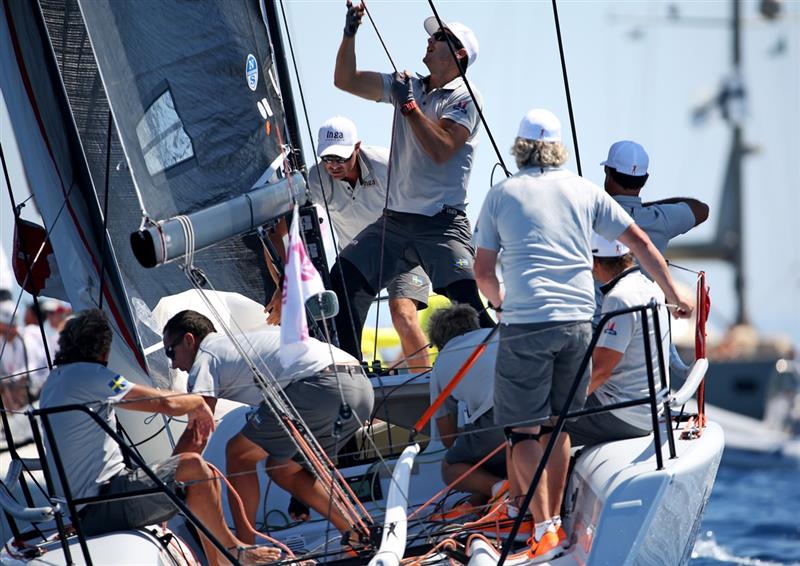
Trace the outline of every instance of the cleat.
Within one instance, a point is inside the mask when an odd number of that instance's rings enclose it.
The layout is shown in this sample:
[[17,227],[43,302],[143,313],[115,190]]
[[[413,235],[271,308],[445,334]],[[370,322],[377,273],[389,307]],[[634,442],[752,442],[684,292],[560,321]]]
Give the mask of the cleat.
[[530,538],[530,547],[527,553],[528,558],[530,558],[532,564],[548,561],[558,555],[563,550],[559,543],[559,537],[555,532],[551,531],[545,532],[540,541],[536,541]]
[[450,521],[471,515],[477,516],[478,512],[478,508],[477,508],[468,502],[464,502],[455,506],[448,511],[440,513],[437,513],[430,515],[429,520],[438,522],[445,521]]

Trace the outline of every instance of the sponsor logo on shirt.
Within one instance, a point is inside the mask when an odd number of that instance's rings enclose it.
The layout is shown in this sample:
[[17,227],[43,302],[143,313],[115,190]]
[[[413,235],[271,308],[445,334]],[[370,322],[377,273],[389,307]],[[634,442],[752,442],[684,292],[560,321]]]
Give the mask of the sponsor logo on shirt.
[[455,261],[455,268],[458,269],[469,269],[470,265],[470,263],[469,259],[465,258],[457,258]]
[[412,276],[412,281],[415,285],[419,285],[420,287],[423,283],[423,280],[421,276],[415,274],[413,275]]
[[376,180],[372,179],[368,180],[367,180],[362,183],[362,186],[372,186],[376,184]]
[[469,100],[465,100],[460,102],[453,105],[454,109],[459,111],[464,114],[468,113],[467,112],[467,109],[470,102]]
[[117,376],[108,383],[109,388],[116,394],[128,388],[128,383],[126,379],[121,376]]
[[605,334],[616,336],[617,332],[615,322],[611,321],[613,322],[608,323],[603,332]]

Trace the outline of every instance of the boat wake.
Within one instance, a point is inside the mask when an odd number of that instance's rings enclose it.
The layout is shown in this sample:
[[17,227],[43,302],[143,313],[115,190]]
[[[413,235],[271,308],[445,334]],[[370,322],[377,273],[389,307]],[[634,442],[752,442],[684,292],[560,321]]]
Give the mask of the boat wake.
[[692,551],[692,562],[700,560],[703,565],[707,561],[702,559],[709,559],[707,563],[712,563],[717,562],[727,564],[733,564],[747,566],[800,566],[800,562],[795,562],[787,563],[748,557],[735,556],[717,543],[712,531],[708,531],[697,540]]

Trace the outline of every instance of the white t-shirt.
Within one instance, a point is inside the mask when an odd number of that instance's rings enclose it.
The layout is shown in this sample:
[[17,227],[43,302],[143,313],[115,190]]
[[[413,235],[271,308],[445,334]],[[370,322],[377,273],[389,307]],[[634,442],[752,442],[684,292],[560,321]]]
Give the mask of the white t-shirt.
[[[473,162],[480,122],[478,111],[462,78],[458,76],[444,86],[425,92],[425,79],[411,78],[415,98],[419,108],[425,116],[437,124],[443,118],[465,127],[469,133],[466,143],[446,162],[438,164],[425,152],[412,130],[409,122],[398,110],[395,115],[394,130],[394,142],[391,159],[391,175],[389,191],[389,210],[432,216],[442,211],[444,205],[464,211],[466,207],[467,187]],[[381,102],[392,103],[390,86],[393,79],[392,74],[383,74],[383,91]],[[482,108],[482,98],[475,86],[471,85],[474,93]]]
[[[438,419],[456,411],[456,405],[463,410],[464,424],[471,424],[493,406],[495,365],[497,356],[499,333],[495,334],[485,350],[458,384],[450,396],[449,403],[442,404],[433,417]],[[477,346],[485,339],[492,329],[478,329],[451,339],[440,352],[431,370],[430,385],[431,402],[435,401]]]
[[[84,413],[75,410],[49,416],[60,457],[64,465],[72,496],[76,498],[97,496],[100,485],[118,474],[125,468],[121,449],[100,427],[97,423]],[[92,403],[92,407],[112,430],[116,430],[115,411],[107,402],[118,401],[128,394],[134,385],[123,377],[101,365],[94,363],[79,362],[58,366],[50,373],[41,391],[40,408],[47,408],[64,405]],[[50,448],[48,443],[48,459],[52,471],[56,469]],[[59,478],[54,474],[55,482]]]
[[[362,175],[353,188],[348,181],[334,179],[323,166],[314,165],[310,170],[308,176],[308,190],[311,201],[321,206],[327,201],[330,218],[337,235],[337,244],[340,250],[348,245],[363,229],[381,216],[386,203],[386,188],[389,153],[388,149],[361,145],[359,155],[359,162]],[[322,186],[319,185],[322,177]]]
[[[258,405],[263,399],[260,387],[255,383],[253,371],[227,336],[223,334],[213,333],[205,337],[201,343],[188,377],[187,391],[204,396],[227,399],[253,406]],[[357,360],[342,350],[312,338],[308,342],[309,350],[288,368],[284,369],[279,359],[280,339],[280,327],[273,327],[235,337],[267,380],[271,375],[284,387],[298,379],[308,377],[332,364],[358,364]]]
[[[594,392],[603,405],[640,398],[648,395],[648,384],[641,322],[642,312],[632,312],[612,318],[603,328],[597,346],[611,349],[624,354],[607,381]],[[659,319],[662,336],[661,342],[668,382],[670,337],[668,316],[665,306],[664,295],[660,288],[636,267],[623,273],[621,277],[602,287],[606,292],[602,307],[604,313],[647,304],[654,298],[659,305]],[[632,425],[642,429],[653,428],[649,404],[613,410],[615,416]],[[652,360],[657,389],[660,389],[660,378],[653,320],[648,317]]]
[[596,185],[565,169],[530,167],[522,170],[491,188],[484,202],[474,231],[473,244],[478,247],[501,252],[499,257],[505,288],[503,306],[503,322],[516,324],[558,321],[589,321],[595,310],[595,292],[592,274],[591,236],[593,230],[609,240],[615,240],[634,221],[615,201]]

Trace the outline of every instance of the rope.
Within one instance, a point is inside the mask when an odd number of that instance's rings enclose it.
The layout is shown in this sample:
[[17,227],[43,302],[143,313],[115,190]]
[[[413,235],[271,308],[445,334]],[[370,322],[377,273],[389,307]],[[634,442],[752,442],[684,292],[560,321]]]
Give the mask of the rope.
[[[456,62],[459,73],[474,103],[482,124],[486,131],[501,166],[508,178],[512,175],[507,168],[504,160],[486,120],[481,107],[467,78],[465,72],[457,62],[457,58],[455,49],[450,39],[446,37],[446,42],[451,52],[452,57]],[[440,17],[432,0],[428,0],[432,12],[438,23],[440,28],[446,28],[445,24]]]
[[569,85],[566,63],[557,6],[557,0],[552,0],[553,13],[558,43],[561,64],[567,102],[569,116],[577,167],[578,176],[582,176],[582,170],[576,129],[570,88]]
[[368,8],[366,0],[362,0],[361,4],[364,8],[370,22],[384,50],[395,73],[398,73],[398,69],[394,62],[386,45]]

